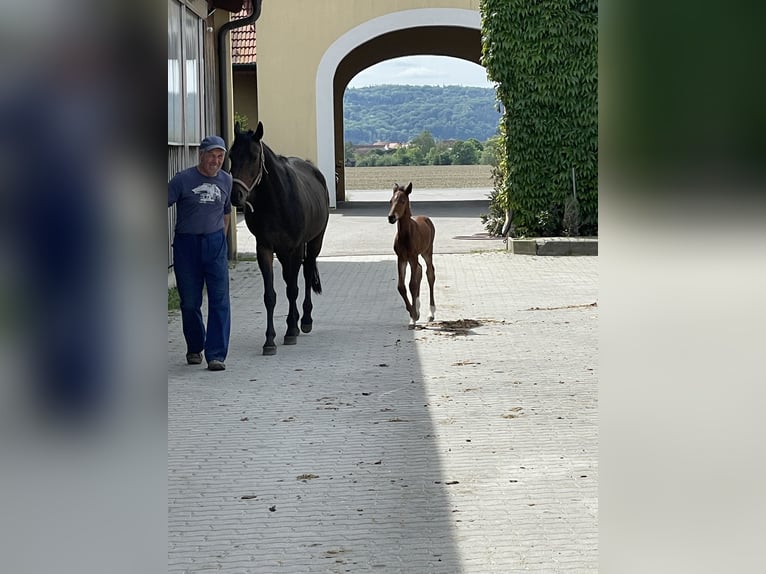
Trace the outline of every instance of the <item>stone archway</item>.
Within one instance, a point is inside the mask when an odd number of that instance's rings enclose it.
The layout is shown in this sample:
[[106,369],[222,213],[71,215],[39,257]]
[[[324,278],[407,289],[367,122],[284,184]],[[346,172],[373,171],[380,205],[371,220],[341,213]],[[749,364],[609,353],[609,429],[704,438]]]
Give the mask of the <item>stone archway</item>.
[[[331,188],[337,170],[340,166],[340,178],[335,194],[331,194],[331,204],[334,208],[344,198],[345,190],[342,168],[344,154],[342,100],[346,86],[357,73],[377,63],[393,58],[410,55],[436,55],[457,57],[479,64],[481,51],[481,17],[478,11],[453,8],[424,8],[389,13],[358,25],[335,40],[323,54],[316,73],[316,117],[317,163]],[[336,157],[341,163],[336,166]]]

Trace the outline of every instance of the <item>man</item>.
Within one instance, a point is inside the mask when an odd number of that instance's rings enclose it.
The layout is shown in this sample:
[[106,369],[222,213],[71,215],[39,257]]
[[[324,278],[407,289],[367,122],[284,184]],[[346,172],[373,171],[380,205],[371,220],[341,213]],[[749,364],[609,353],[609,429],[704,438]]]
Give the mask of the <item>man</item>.
[[[209,371],[224,371],[228,348],[231,322],[230,317],[229,285],[226,234],[229,228],[231,205],[232,175],[221,170],[226,152],[225,142],[219,136],[207,136],[200,143],[198,165],[177,173],[168,184],[168,207],[177,203],[177,220],[173,245],[174,269],[180,300],[184,336],[187,344],[186,363],[194,365],[201,364],[203,350]],[[203,284],[207,287],[208,307],[207,331],[201,313]]]

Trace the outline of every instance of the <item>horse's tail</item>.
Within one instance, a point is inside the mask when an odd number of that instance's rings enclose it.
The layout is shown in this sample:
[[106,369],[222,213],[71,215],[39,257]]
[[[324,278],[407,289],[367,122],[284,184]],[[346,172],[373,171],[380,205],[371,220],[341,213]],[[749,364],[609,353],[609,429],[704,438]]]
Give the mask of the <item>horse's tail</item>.
[[316,259],[309,259],[304,262],[304,265],[308,265],[309,269],[311,285],[311,289],[317,294],[322,294],[322,287]]

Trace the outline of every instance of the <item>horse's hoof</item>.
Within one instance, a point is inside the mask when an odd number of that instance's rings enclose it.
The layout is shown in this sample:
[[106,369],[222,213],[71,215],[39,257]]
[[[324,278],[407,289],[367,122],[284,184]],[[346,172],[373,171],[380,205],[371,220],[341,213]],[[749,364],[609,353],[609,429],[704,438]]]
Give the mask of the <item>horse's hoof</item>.
[[276,345],[270,346],[268,346],[264,345],[263,350],[263,355],[267,355],[267,356],[271,355],[275,355],[277,353],[277,349]]
[[304,333],[310,333],[312,330],[313,324],[311,323],[302,323],[301,326],[301,331]]
[[283,344],[286,345],[295,345],[297,344],[298,336],[296,335],[285,335]]

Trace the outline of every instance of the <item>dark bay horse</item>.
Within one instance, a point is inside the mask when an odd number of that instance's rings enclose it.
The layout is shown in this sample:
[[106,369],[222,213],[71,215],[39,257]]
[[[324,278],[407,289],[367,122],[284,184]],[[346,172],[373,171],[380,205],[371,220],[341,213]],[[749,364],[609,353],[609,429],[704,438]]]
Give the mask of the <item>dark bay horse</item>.
[[300,330],[308,334],[313,328],[311,290],[320,295],[322,289],[317,263],[329,217],[329,195],[325,179],[320,171],[309,162],[298,158],[278,155],[262,142],[263,126],[260,121],[256,130],[241,131],[239,124],[235,124],[235,139],[229,153],[234,184],[232,192],[232,204],[244,210],[246,225],[256,239],[257,261],[264,281],[264,301],[267,312],[266,340],[263,347],[263,355],[274,355],[276,351],[273,311],[276,303],[273,272],[274,253],[280,261],[289,307],[284,345],[297,344],[299,314],[296,301],[298,296],[298,274],[302,264],[305,288]]
[[[397,232],[394,242],[394,250],[397,256],[398,274],[398,290],[404,302],[411,319],[410,326],[414,327],[420,316],[420,288],[422,276],[422,268],[418,256],[422,257],[426,263],[426,271],[430,292],[430,313],[427,321],[433,321],[435,313],[434,288],[435,272],[432,260],[435,228],[430,218],[423,216],[412,217],[411,213],[409,196],[412,190],[411,181],[406,188],[394,183],[388,218],[389,223],[397,225]],[[410,269],[409,289],[412,302],[408,299],[405,283],[406,268],[409,263]]]

